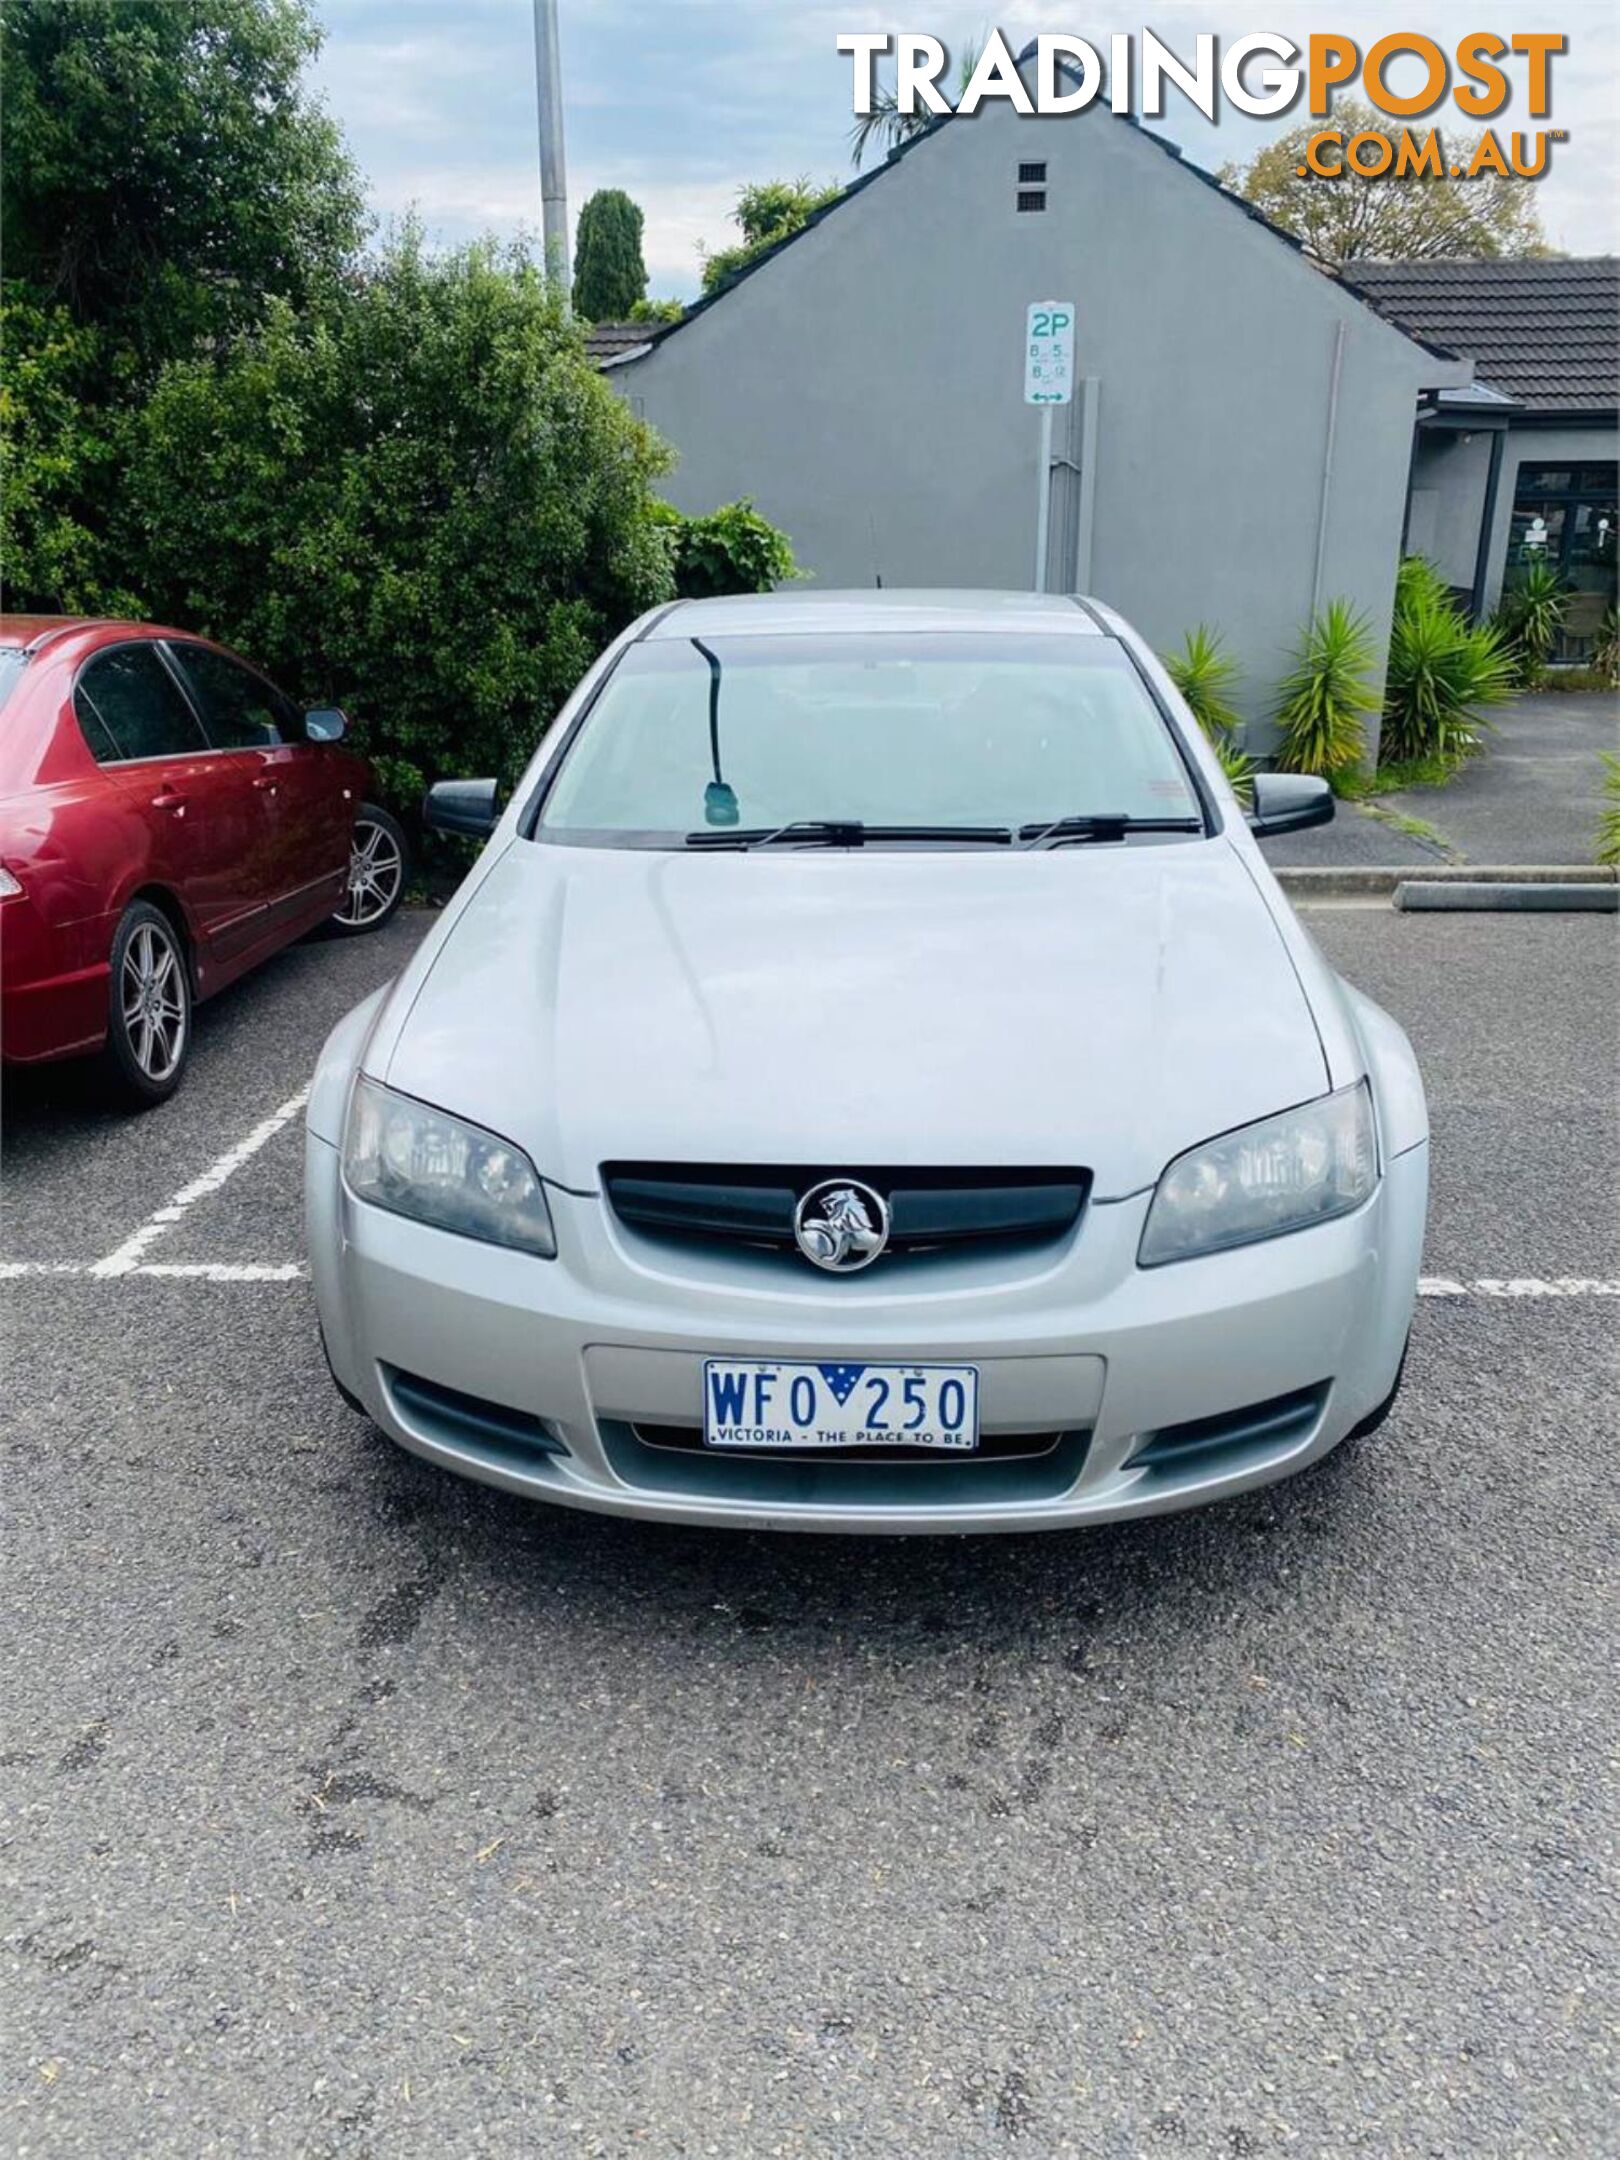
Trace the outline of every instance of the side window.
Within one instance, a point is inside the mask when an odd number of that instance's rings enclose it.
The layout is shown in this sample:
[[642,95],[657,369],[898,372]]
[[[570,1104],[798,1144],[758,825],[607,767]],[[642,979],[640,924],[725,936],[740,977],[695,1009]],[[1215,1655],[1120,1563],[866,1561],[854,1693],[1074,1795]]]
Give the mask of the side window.
[[95,708],[82,678],[74,692],[74,709],[76,721],[87,746],[98,765],[120,761],[121,753]]
[[193,717],[154,644],[131,644],[96,656],[85,667],[75,692],[75,707],[93,754],[104,758],[95,730],[85,722],[86,707],[124,759],[192,754],[206,747]]
[[253,673],[206,647],[186,644],[171,646],[201,709],[208,738],[214,748],[269,747],[299,736],[291,703]]

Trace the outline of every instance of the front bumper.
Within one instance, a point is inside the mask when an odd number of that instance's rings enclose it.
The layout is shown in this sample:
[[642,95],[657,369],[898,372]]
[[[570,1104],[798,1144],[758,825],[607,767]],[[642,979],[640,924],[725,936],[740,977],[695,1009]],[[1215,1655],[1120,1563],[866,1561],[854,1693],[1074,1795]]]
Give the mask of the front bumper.
[[[921,1262],[831,1281],[788,1260],[683,1249],[625,1232],[602,1199],[550,1189],[560,1257],[547,1262],[439,1232],[355,1201],[342,1182],[337,1149],[312,1132],[305,1153],[308,1242],[320,1319],[334,1378],[400,1446],[456,1472],[538,1498],[645,1519],[820,1531],[980,1533],[1073,1525],[1187,1507],[1263,1484],[1317,1461],[1390,1394],[1415,1303],[1426,1205],[1427,1145],[1390,1161],[1373,1199],[1353,1216],[1264,1244],[1143,1272],[1134,1261],[1149,1196],[1089,1205],[1072,1237],[1040,1254]],[[981,1368],[981,1432],[1059,1436],[1044,1454],[937,1464],[790,1463],[644,1446],[643,1431],[701,1425],[703,1360],[715,1356],[973,1362]]]

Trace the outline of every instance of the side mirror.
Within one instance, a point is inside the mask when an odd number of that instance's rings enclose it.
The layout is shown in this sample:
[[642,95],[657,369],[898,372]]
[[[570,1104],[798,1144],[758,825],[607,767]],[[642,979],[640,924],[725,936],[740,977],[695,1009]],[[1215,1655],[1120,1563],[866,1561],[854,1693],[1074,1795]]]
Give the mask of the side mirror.
[[1329,781],[1317,776],[1288,773],[1257,773],[1252,780],[1253,807],[1248,821],[1256,835],[1280,834],[1328,823],[1335,817],[1336,803]]
[[303,715],[304,734],[307,741],[314,743],[333,743],[342,739],[347,729],[346,714],[338,707],[312,708]]
[[499,817],[497,780],[493,778],[442,780],[430,786],[423,798],[422,819],[426,828],[457,835],[483,838],[493,831]]

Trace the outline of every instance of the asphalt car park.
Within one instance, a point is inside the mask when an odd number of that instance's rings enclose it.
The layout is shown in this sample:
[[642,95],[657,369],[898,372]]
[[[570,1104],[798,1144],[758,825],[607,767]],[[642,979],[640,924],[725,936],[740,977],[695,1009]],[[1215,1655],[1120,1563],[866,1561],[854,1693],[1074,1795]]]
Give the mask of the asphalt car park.
[[371,941],[296,946],[202,1011],[183,1094],[136,1121],[110,1118],[68,1068],[7,1080],[0,1272],[5,1275],[6,2148],[19,2154],[585,2152],[1597,2154],[1612,2143],[1613,1819],[1607,1812],[1620,1233],[1614,1202],[1616,944],[1603,917],[1415,916],[1353,905],[1309,914],[1327,956],[1403,1022],[1424,1064],[1434,1131],[1432,1218],[1406,1387],[1389,1424],[1304,1477],[1186,1517],[1016,1539],[867,1541],[666,1530],[550,1510],[450,1479],[394,1451],[337,1400],[320,1360],[300,1254],[298,1098],[328,1026],[403,961],[424,921],[407,913]]

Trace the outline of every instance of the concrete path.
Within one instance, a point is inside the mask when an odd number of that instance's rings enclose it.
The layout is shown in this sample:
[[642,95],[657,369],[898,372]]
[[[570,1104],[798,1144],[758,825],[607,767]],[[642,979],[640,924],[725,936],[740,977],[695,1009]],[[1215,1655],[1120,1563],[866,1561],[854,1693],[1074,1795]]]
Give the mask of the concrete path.
[[[1391,793],[1369,806],[1342,803],[1335,824],[1265,843],[1265,853],[1275,867],[1421,864],[1439,859],[1489,865],[1585,864],[1592,860],[1602,771],[1599,752],[1620,748],[1620,698],[1613,694],[1545,692],[1524,697],[1501,712],[1487,746],[1447,787]],[[1419,819],[1442,836],[1445,848],[1400,829],[1395,819]]]

